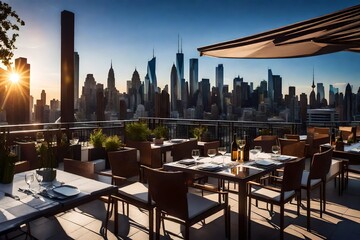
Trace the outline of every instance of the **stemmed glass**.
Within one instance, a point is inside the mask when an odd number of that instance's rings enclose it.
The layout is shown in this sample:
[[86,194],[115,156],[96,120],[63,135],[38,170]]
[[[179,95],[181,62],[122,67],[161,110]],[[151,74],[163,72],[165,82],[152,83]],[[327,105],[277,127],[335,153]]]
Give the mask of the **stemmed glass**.
[[243,149],[245,145],[246,144],[245,139],[240,139],[238,140],[237,141],[237,142],[239,150],[243,150]]
[[223,163],[224,165],[224,156],[226,153],[227,152],[226,147],[219,147],[218,150],[218,152],[222,155]]
[[43,179],[43,175],[36,171],[35,174],[36,179],[39,184],[39,192],[41,192],[42,183]]
[[73,132],[72,135],[72,137],[71,144],[74,145],[78,144],[79,140],[79,137],[77,132]]
[[197,161],[200,156],[200,150],[198,149],[193,149],[192,152],[192,156],[194,159],[197,164]]
[[212,157],[216,156],[216,152],[217,154],[216,149],[208,149],[207,153],[210,158],[214,158]]
[[272,156],[277,157],[280,151],[280,147],[277,145],[273,145],[272,148],[272,152],[275,154]]
[[34,182],[34,174],[32,173],[26,173],[25,176],[25,181],[28,186],[28,191],[32,192],[31,187],[30,187],[32,182]]

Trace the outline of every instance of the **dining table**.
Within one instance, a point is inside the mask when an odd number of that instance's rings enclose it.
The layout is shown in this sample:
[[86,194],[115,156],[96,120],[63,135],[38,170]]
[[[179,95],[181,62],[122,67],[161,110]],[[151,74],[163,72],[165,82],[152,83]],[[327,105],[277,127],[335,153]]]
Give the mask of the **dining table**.
[[33,220],[43,217],[52,216],[97,199],[102,196],[107,196],[116,192],[116,186],[101,182],[57,169],[56,179],[52,182],[44,183],[40,185],[35,181],[29,187],[25,181],[25,175],[29,173],[35,174],[35,170],[28,171],[15,174],[12,183],[6,184],[0,184],[0,235],[8,233]]
[[218,155],[214,157],[202,157],[197,160],[191,159],[185,159],[178,161],[164,164],[163,169],[171,171],[182,171],[191,174],[199,174],[205,176],[212,177],[217,179],[230,181],[238,184],[237,198],[238,208],[238,239],[247,239],[248,235],[247,208],[247,184],[249,181],[253,181],[283,166],[286,162],[297,158],[297,157],[282,155],[276,155],[265,153],[250,154],[250,161],[245,162],[231,161],[230,153],[223,155]]

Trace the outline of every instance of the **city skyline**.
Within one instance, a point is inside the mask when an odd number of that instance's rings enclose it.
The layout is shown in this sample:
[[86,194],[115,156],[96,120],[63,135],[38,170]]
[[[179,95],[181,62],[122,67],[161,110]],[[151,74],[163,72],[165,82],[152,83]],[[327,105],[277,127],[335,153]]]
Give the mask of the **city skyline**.
[[[207,1],[185,1],[170,3],[166,1],[154,1],[150,4],[144,0],[134,1],[85,1],[49,1],[37,0],[33,1],[14,0],[7,1],[26,23],[20,30],[14,58],[26,57],[31,67],[31,95],[38,100],[40,93],[44,89],[48,95],[47,99],[60,99],[60,15],[62,10],[68,10],[75,13],[75,51],[79,53],[80,61],[79,86],[83,86],[87,74],[92,73],[96,81],[107,87],[107,75],[111,62],[115,73],[116,87],[122,92],[126,91],[126,81],[130,80],[135,68],[140,73],[140,81],[144,81],[148,61],[155,55],[156,59],[156,71],[158,86],[162,88],[170,83],[171,66],[176,62],[176,54],[179,50],[178,35],[181,40],[180,48],[184,56],[184,77],[189,82],[189,58],[199,58],[199,82],[203,78],[208,78],[213,87],[215,83],[215,68],[222,63],[224,67],[224,84],[231,86],[232,80],[237,76],[243,77],[245,82],[254,82],[254,89],[262,80],[267,79],[267,69],[272,69],[273,73],[281,75],[283,82],[283,94],[288,93],[288,86],[296,86],[296,94],[310,93],[313,74],[315,68],[315,83],[322,82],[325,88],[325,95],[328,99],[329,83],[335,86],[339,83],[354,85],[353,93],[358,91],[360,75],[360,59],[357,54],[344,52],[308,58],[269,60],[241,60],[200,57],[197,48],[206,45],[250,35],[326,14],[357,4],[356,1],[333,1],[331,5],[324,1],[318,1],[301,4],[305,1],[273,1],[272,4],[265,1],[227,1],[223,2]],[[339,90],[344,92],[344,85]]]

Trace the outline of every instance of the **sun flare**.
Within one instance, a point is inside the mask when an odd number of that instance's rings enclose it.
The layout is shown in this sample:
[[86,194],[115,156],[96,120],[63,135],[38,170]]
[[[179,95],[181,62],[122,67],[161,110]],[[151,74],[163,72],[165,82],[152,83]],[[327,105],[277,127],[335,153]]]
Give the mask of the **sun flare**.
[[19,74],[15,73],[11,73],[9,78],[12,83],[17,84],[18,83],[20,78]]

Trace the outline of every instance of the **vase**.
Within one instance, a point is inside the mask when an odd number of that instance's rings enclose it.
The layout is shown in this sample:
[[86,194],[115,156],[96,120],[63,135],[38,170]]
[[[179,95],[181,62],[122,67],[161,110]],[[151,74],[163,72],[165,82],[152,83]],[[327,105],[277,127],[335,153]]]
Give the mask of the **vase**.
[[56,176],[56,169],[50,168],[42,168],[35,171],[40,175],[43,176],[43,180],[41,181],[46,182],[53,182],[51,181],[55,180]]

